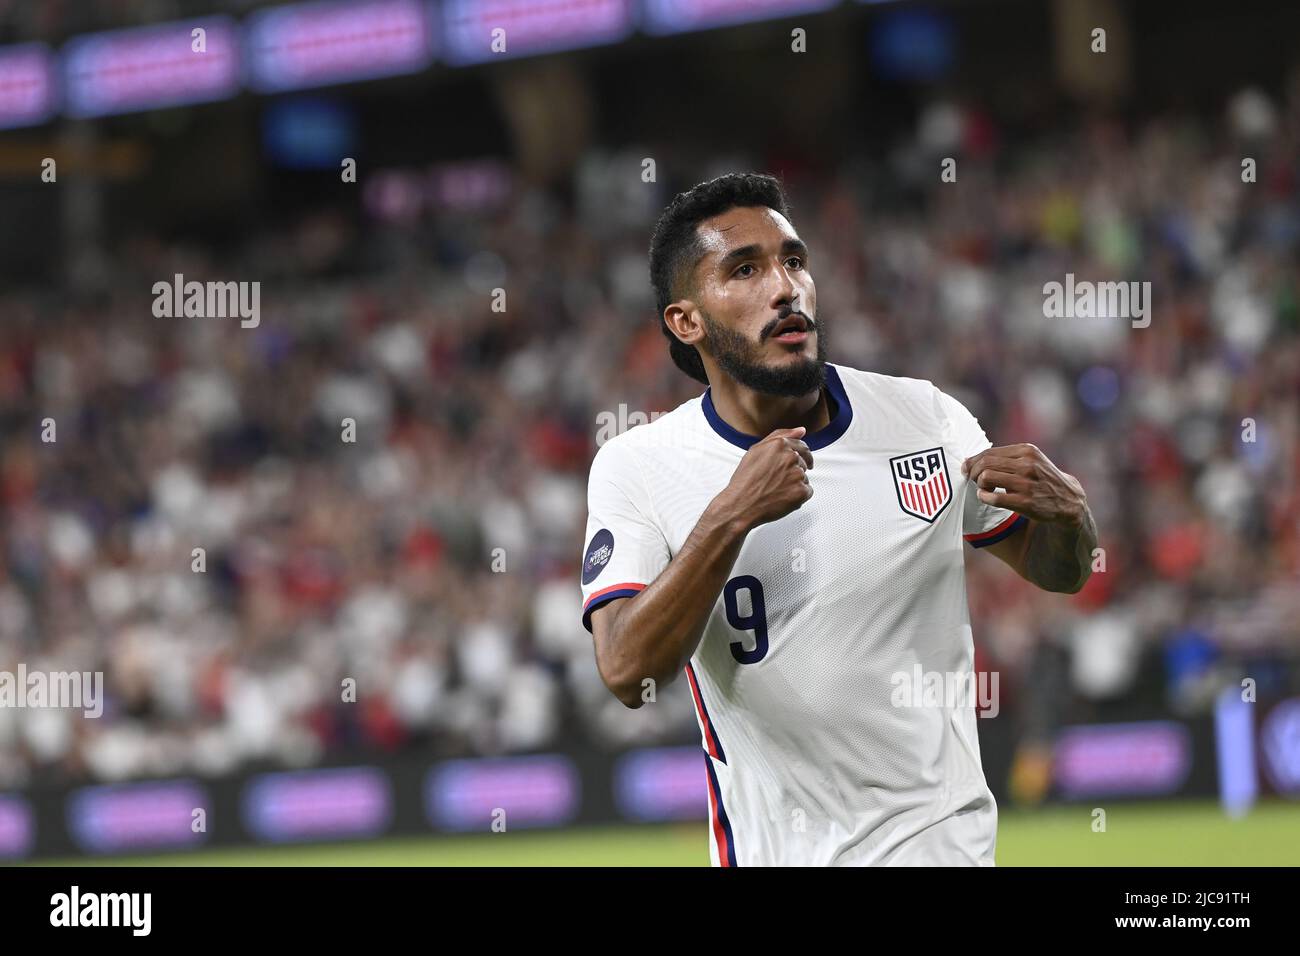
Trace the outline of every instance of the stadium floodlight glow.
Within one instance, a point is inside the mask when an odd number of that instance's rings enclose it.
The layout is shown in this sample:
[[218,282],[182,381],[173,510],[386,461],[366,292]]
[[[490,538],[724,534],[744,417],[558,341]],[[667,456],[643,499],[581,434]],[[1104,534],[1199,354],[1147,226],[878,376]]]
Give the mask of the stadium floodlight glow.
[[698,745],[685,747],[641,749],[624,755],[615,767],[613,784],[616,804],[623,816],[639,822],[675,820],[707,820],[709,811],[705,764],[706,754]]
[[34,841],[34,828],[31,807],[23,797],[0,795],[0,859],[12,859],[24,857],[29,852]]
[[1240,688],[1229,686],[1220,693],[1215,704],[1216,749],[1221,803],[1229,815],[1240,816],[1247,812],[1255,803],[1258,797],[1259,785],[1255,758],[1254,703],[1243,700]]
[[66,114],[78,119],[229,99],[238,93],[240,72],[238,32],[233,19],[216,16],[72,37],[62,49]]
[[346,0],[325,0],[264,9],[249,16],[246,26],[247,85],[260,92],[277,92],[416,73],[430,66],[436,53],[433,20],[429,7],[418,0],[379,0],[357,3]]
[[822,12],[839,4],[840,0],[648,0],[645,10],[644,30],[653,34],[667,34],[687,32],[780,18],[793,15]]
[[268,156],[279,165],[295,169],[337,169],[340,157],[353,155],[357,138],[355,113],[346,102],[314,96],[298,96],[275,99],[269,102],[261,115],[263,143]]
[[571,822],[581,807],[582,789],[579,774],[572,760],[560,754],[540,754],[531,756],[451,760],[435,766],[427,775],[424,786],[424,801],[427,819],[436,828],[458,831],[560,826]]
[[1187,727],[1176,721],[1153,721],[1118,724],[1079,725],[1063,729],[1055,745],[1054,775],[1056,784],[1065,800],[1097,796],[1132,797],[1163,795],[1175,792],[1185,783],[1191,768],[1191,740]]
[[207,808],[210,804],[206,789],[188,779],[131,784],[113,784],[83,788],[70,795],[66,804],[68,829],[74,840],[83,851],[93,853],[108,853],[149,848],[170,848],[193,847],[207,841],[206,823],[203,828],[195,828],[195,810]]
[[0,129],[39,125],[52,117],[57,107],[57,85],[55,59],[48,46],[39,42],[14,46],[0,47]]
[[1300,795],[1300,698],[1290,698],[1280,703],[1270,711],[1263,721],[1260,731],[1261,750],[1265,759],[1264,764],[1269,781],[1278,793],[1292,797]]
[[242,815],[246,828],[261,840],[278,843],[316,839],[374,837],[388,830],[393,816],[392,781],[382,769],[371,767],[345,767],[314,770],[267,773],[250,781],[242,794]]
[[632,0],[448,0],[442,5],[445,58],[454,65],[463,65],[501,58],[512,58],[615,43],[629,36],[633,28]]

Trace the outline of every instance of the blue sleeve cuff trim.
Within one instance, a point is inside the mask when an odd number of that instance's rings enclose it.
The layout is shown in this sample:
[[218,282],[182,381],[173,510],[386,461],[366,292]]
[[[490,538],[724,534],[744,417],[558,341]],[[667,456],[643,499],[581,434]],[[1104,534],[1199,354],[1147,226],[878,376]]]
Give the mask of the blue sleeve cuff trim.
[[973,540],[969,542],[974,548],[983,548],[1004,540],[1017,532],[1028,524],[1028,519],[1023,515],[1016,515],[1015,520],[1002,530],[977,541]]
[[591,599],[583,611],[582,620],[583,625],[588,631],[593,632],[590,620],[593,611],[612,600],[631,597],[644,590],[644,586],[623,588],[605,592]]

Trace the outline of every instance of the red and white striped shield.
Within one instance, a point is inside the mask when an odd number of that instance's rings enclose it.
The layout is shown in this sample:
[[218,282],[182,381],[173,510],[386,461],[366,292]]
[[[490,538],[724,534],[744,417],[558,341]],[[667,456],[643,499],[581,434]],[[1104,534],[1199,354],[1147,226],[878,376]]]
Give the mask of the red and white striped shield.
[[942,448],[932,448],[891,458],[890,463],[899,503],[904,512],[931,523],[936,519],[952,499],[952,489],[947,470],[946,459]]

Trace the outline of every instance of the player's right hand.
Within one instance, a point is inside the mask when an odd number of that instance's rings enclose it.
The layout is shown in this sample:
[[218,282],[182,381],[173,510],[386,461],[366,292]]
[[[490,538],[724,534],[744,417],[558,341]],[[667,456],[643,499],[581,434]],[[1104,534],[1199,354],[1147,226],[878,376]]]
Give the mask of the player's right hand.
[[801,427],[776,429],[749,448],[737,467],[726,490],[728,497],[741,511],[750,528],[779,519],[801,507],[814,494],[806,472],[813,467],[813,455],[803,439],[806,429]]

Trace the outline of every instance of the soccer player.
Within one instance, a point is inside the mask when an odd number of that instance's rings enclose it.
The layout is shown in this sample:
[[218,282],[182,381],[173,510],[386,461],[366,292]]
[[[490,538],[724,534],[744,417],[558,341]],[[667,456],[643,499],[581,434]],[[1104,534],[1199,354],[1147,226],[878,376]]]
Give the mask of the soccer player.
[[781,185],[769,175],[731,174],[682,192],[664,210],[652,238],[649,271],[674,364],[709,388],[700,397],[604,443],[590,467],[588,543],[582,568],[583,622],[592,631],[601,679],[627,707],[639,707],[650,681],[661,687],[685,670],[705,748],[714,865],[992,865],[997,810],[981,768],[973,705],[922,699],[921,687],[902,703],[895,691],[916,672],[956,681],[974,668],[961,541],[989,551],[1043,590],[1077,593],[1088,577],[1097,535],[1082,487],[1031,444],[992,447],[972,413],[930,382],[828,365],[808,249],[790,222]]

